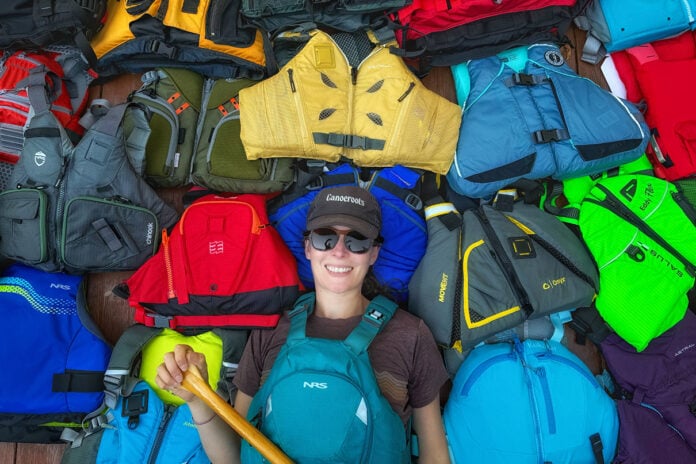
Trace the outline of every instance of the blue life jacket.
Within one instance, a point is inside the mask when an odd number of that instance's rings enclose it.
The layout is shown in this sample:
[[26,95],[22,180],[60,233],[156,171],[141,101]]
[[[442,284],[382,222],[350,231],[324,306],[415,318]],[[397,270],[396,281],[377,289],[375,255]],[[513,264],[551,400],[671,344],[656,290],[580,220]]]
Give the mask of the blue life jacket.
[[[315,293],[302,295],[289,315],[290,327],[287,339],[274,363],[271,373],[251,402],[247,417],[253,423],[294,461],[304,463],[352,462],[365,464],[400,463],[410,462],[410,452],[403,423],[379,389],[367,352],[368,345],[390,320],[397,308],[397,304],[380,295],[371,301],[361,321],[344,341],[306,337],[305,329],[308,316],[314,309]],[[265,462],[257,451],[244,440],[242,446],[242,463]]]
[[103,377],[112,350],[87,313],[82,277],[58,273],[50,273],[18,264],[14,264],[7,268],[0,279],[0,314],[7,329],[0,339],[0,353],[4,369],[2,393],[0,397],[0,441],[21,442],[57,443],[64,426],[80,427],[83,418],[103,402]]
[[458,99],[463,108],[462,121],[455,157],[447,176],[450,185],[458,193],[474,198],[489,198],[496,192],[522,178],[537,179],[548,177],[563,179],[598,173],[639,158],[645,150],[650,134],[641,114],[632,103],[614,96],[590,80],[580,76],[566,63],[558,47],[550,44],[537,44],[527,47],[520,47],[497,55],[460,64],[452,67]]
[[568,463],[610,463],[615,453],[619,427],[616,405],[583,362],[558,341],[528,339],[523,342],[515,341],[486,344],[474,348],[461,365],[454,379],[453,387],[444,410],[443,418],[451,453],[455,463],[519,464]]
[[[424,255],[427,242],[427,229],[423,213],[423,203],[419,195],[421,173],[401,165],[369,171],[346,164],[332,165],[330,171],[325,162],[317,162],[317,166],[298,172],[298,180],[295,185],[269,204],[269,218],[284,240],[297,260],[299,277],[307,288],[314,288],[310,263],[305,256],[303,236],[309,205],[322,188],[331,186],[348,185],[361,185],[374,195],[381,207],[382,219],[381,233],[384,240],[377,260],[373,266],[374,275],[381,284],[386,285],[394,292],[393,296],[399,303],[407,300],[409,280]],[[371,174],[368,181],[360,180],[363,172]]]

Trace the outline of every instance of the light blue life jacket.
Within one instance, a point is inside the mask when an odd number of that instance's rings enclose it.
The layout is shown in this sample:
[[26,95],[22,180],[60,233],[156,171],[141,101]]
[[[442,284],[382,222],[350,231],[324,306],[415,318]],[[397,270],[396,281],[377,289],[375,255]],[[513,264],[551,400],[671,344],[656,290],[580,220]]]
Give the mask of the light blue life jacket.
[[521,47],[493,56],[464,63],[452,67],[458,99],[463,108],[459,139],[453,163],[447,175],[447,180],[456,192],[474,198],[489,198],[496,192],[522,178],[537,179],[549,176],[559,180],[598,173],[636,159],[643,154],[650,134],[641,114],[632,103],[614,96],[589,79],[579,76],[565,61],[558,46],[548,44],[537,44],[527,47]]

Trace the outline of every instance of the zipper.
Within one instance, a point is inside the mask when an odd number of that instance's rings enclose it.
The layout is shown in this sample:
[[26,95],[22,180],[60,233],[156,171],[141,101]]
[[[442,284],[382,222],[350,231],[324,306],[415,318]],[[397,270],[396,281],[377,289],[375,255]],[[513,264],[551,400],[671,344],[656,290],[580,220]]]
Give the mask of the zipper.
[[172,299],[176,298],[176,294],[174,286],[174,281],[172,265],[171,258],[171,250],[169,244],[169,236],[166,229],[162,229],[162,238],[161,242],[163,249],[166,276],[167,280],[167,291],[168,299]]
[[[294,70],[291,68],[287,70],[289,82],[290,87],[292,92],[295,103],[296,110],[298,115],[304,115],[302,100],[301,96],[297,90],[294,79]],[[303,140],[313,140],[309,135],[305,122],[305,118],[301,117],[299,120],[299,124]]]
[[540,367],[535,370],[535,372],[538,376],[544,400],[548,427],[550,434],[556,434],[556,427],[555,416],[548,379],[546,375],[546,370],[544,367]]
[[192,204],[184,210],[179,222],[179,231],[182,236],[184,235],[184,226],[185,218],[192,208],[203,205],[236,204],[246,206],[250,211],[252,218],[251,233],[257,235],[264,229],[265,225],[262,224],[258,214],[254,207],[248,203],[234,200],[216,200],[218,201],[209,200]]
[[167,155],[165,162],[164,171],[167,177],[173,177],[177,166],[174,165],[175,158],[178,151],[179,123],[176,113],[165,99],[159,96],[152,97],[145,92],[137,93],[137,98],[149,101],[156,105],[148,105],[148,106],[152,112],[161,115],[162,117],[170,122],[174,129],[173,134],[174,140],[170,139]]
[[198,154],[198,150],[203,130],[203,123],[205,119],[207,111],[207,106],[216,80],[212,78],[206,78],[203,83],[200,111],[197,119],[196,130],[192,153],[192,158],[189,164],[188,180],[192,179],[195,166],[195,160]]
[[671,246],[666,240],[657,233],[644,221],[635,213],[626,206],[611,192],[604,185],[599,184],[595,185],[605,194],[605,200],[601,201],[595,200],[591,198],[585,199],[591,202],[607,209],[634,226],[661,246],[670,253],[684,265],[687,272],[692,276],[696,276],[696,265],[693,264],[678,251]]
[[536,396],[534,394],[534,390],[532,386],[532,380],[530,374],[534,370],[527,365],[525,358],[523,345],[518,338],[514,338],[514,350],[523,368],[525,384],[527,385],[528,394],[530,399],[532,418],[534,423],[537,452],[539,464],[544,464],[543,440],[539,415],[539,410]]
[[527,293],[520,281],[518,275],[514,272],[512,264],[505,253],[501,243],[482,208],[482,207],[472,210],[482,226],[485,235],[493,249],[491,253],[509,282],[513,290],[520,302],[520,306],[527,318],[532,315],[533,310]]
[[[351,66],[347,57],[343,51],[334,40],[331,36],[327,34],[328,39],[332,42],[343,58],[345,63],[349,66],[351,78],[351,86],[349,86],[349,93],[347,114],[350,116],[349,122],[353,120],[352,116],[353,114],[355,86],[356,85],[359,72],[361,66],[375,54],[383,48],[380,44],[375,45],[368,55],[355,67]],[[347,135],[353,134],[354,128],[350,126]],[[397,133],[395,130],[393,133]]]
[[151,452],[148,459],[148,464],[154,464],[157,460],[160,447],[161,448],[168,423],[172,416],[176,407],[173,405],[166,405],[164,411],[163,416],[159,424],[156,436],[151,447]]
[[689,23],[693,23],[695,19],[693,15],[693,12],[690,5],[688,0],[682,0],[682,4],[686,12],[688,17]]

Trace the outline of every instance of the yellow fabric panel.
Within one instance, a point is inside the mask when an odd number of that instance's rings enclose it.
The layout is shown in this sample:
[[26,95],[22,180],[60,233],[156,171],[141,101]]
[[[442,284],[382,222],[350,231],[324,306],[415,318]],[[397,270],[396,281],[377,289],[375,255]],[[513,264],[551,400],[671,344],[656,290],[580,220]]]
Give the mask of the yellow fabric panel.
[[[381,167],[399,164],[444,174],[448,171],[454,156],[461,120],[461,108],[428,89],[410,71],[401,58],[390,53],[388,47],[377,47],[358,67],[355,84],[351,82],[350,65],[340,49],[326,33],[315,30],[308,44],[275,75],[240,92],[241,137],[248,159],[279,157],[315,158],[335,162],[342,156],[350,158],[359,166]],[[384,148],[361,149],[314,142],[314,133],[351,135],[384,141]]]
[[99,31],[92,39],[90,43],[98,59],[125,42],[134,38],[129,26],[131,22],[136,20],[145,14],[155,16],[163,0],[154,0],[146,12],[136,15],[129,14],[126,9],[126,1],[110,0],[107,5],[106,20],[103,26]]
[[193,336],[186,336],[176,331],[169,329],[163,329],[162,333],[150,340],[144,347],[142,351],[142,361],[140,377],[148,383],[165,403],[177,405],[183,404],[183,400],[177,396],[165,390],[160,389],[156,384],[155,380],[157,372],[157,368],[162,362],[165,353],[172,351],[177,344],[189,344],[195,351],[205,353],[207,362],[209,383],[213,389],[217,389],[217,384],[220,378],[220,373],[223,352],[222,341],[214,332],[209,331]]

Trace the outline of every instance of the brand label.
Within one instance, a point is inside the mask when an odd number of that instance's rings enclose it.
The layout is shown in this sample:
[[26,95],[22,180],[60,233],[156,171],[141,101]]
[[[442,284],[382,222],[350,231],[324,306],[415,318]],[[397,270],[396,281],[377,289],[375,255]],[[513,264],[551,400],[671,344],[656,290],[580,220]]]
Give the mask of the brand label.
[[324,382],[310,382],[304,381],[303,384],[303,388],[322,389],[327,389],[328,387],[328,383]]
[[153,238],[154,227],[153,223],[149,223],[147,224],[146,237],[146,244],[151,246]]
[[440,284],[438,301],[444,304],[445,300],[445,299],[448,281],[448,275],[444,273],[442,275]]
[[345,202],[356,204],[360,206],[365,206],[365,203],[363,199],[355,197],[348,195],[343,195],[327,194],[326,201],[330,201]]
[[566,277],[559,277],[561,278],[554,279],[550,279],[544,282],[543,281],[542,287],[544,290],[548,290],[560,285],[562,285],[566,283]]
[[209,243],[209,254],[223,254],[224,252],[224,242],[222,241],[212,241],[210,242]]
[[41,151],[39,151],[34,154],[34,163],[39,167],[44,165],[47,157],[45,153]]
[[68,291],[72,288],[68,285],[55,283],[51,283],[50,286],[50,288],[54,288]]

